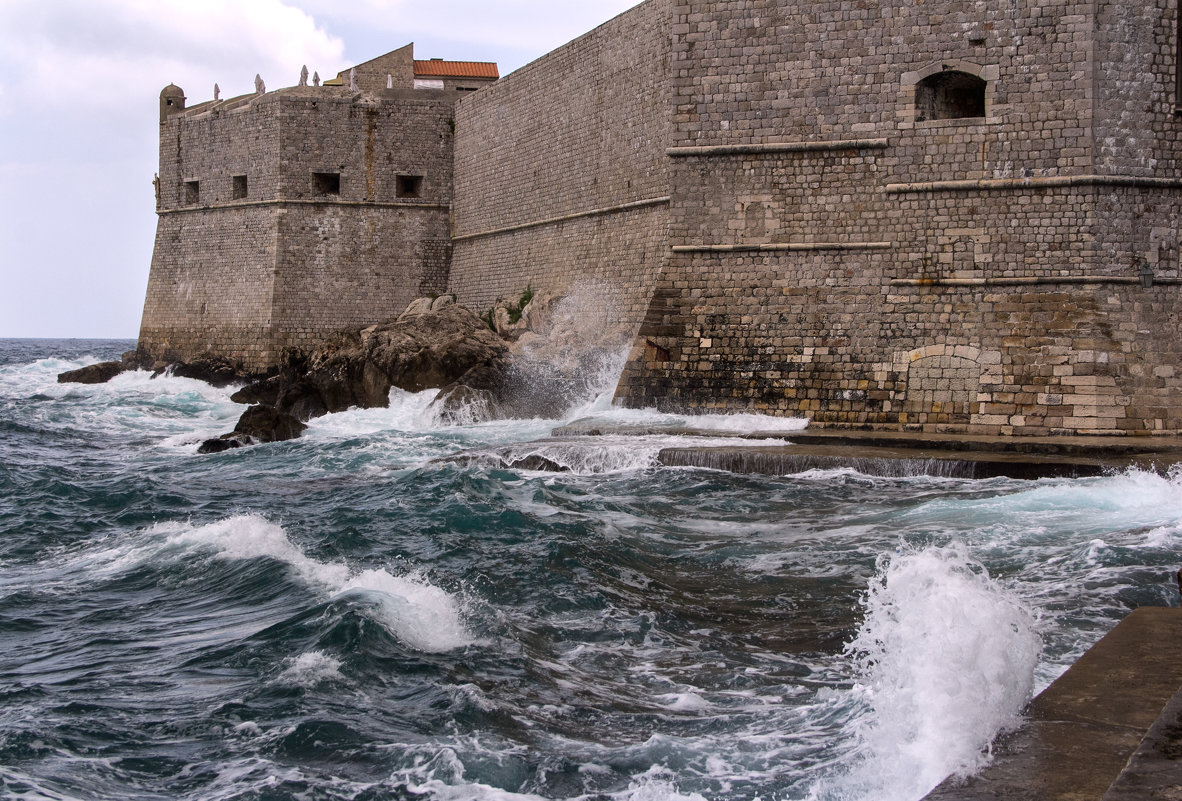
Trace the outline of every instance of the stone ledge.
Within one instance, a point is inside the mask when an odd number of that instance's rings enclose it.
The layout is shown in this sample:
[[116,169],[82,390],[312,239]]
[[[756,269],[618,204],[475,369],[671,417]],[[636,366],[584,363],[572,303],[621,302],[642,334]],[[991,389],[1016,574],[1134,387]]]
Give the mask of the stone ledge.
[[542,219],[475,233],[456,235],[452,237],[452,242],[459,242],[535,228],[583,218],[619,213],[658,205],[669,204],[671,196],[664,196],[630,202],[613,206],[593,209],[550,218]]
[[884,138],[874,138],[805,142],[768,143],[752,144],[701,146],[681,146],[667,148],[665,152],[669,157],[701,157],[743,155],[763,155],[785,153],[818,152],[841,150],[882,149],[888,147],[888,140]]
[[875,250],[888,250],[894,246],[889,242],[823,242],[821,243],[780,243],[724,245],[720,244],[686,245],[676,245],[670,249],[675,253],[726,253],[787,251],[792,252]]
[[247,208],[281,206],[323,206],[398,209],[451,210],[451,205],[447,203],[405,201],[399,202],[359,201],[318,199],[273,199],[257,201],[236,201],[180,207],[171,209],[158,209],[156,213],[162,215],[228,210]]
[[1065,187],[1121,187],[1182,189],[1182,179],[1118,175],[1091,175],[989,179],[977,179],[892,183],[886,184],[885,191],[890,194],[924,193],[942,191],[1006,190],[1031,189],[1049,189]]
[[[889,283],[893,286],[961,286],[968,287],[1050,285],[1058,284],[1081,285],[1103,285],[1114,284],[1139,285],[1140,279],[1136,276],[1048,276],[999,277],[991,278],[932,278],[892,279]],[[1154,277],[1153,285],[1182,285],[1182,279]]]

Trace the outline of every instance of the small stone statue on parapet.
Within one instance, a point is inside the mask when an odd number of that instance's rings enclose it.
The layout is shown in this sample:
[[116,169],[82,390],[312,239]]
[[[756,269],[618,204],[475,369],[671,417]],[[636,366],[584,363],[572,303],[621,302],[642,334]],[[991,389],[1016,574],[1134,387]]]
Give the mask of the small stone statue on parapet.
[[262,78],[260,74],[256,74],[254,81],[255,88],[256,94],[263,95],[266,91],[265,85]]
[[358,91],[356,76],[356,69],[351,67],[349,76],[350,80],[349,87],[350,91],[354,92]]
[[215,82],[213,89],[213,97],[214,101],[220,101],[220,89],[219,85]]
[[303,66],[300,73],[299,86],[304,87],[308,86],[308,81],[309,73],[305,64]]
[[322,84],[319,76],[318,71],[313,73],[312,82],[313,80],[313,86],[318,87]]

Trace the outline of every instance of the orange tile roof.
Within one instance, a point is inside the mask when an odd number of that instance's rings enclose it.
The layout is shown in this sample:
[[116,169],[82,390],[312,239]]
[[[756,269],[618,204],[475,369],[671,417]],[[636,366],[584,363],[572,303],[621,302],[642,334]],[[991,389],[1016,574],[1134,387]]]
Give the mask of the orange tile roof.
[[500,77],[496,62],[474,62],[435,60],[414,60],[414,75],[419,76],[496,79]]

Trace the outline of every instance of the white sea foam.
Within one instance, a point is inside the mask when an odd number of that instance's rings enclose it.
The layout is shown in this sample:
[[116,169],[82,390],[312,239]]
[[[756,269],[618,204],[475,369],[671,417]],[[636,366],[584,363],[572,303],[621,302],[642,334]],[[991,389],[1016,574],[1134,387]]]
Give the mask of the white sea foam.
[[[393,784],[405,787],[410,793],[439,801],[546,801],[543,797],[530,793],[509,791],[465,779],[466,766],[452,749],[444,749],[413,769],[400,771],[393,780]],[[706,801],[705,797],[697,793],[684,793],[678,790],[674,772],[664,767],[654,766],[634,777],[627,788],[615,792],[595,793],[594,797],[614,799],[618,801]],[[602,766],[585,764],[578,768],[580,774],[589,775],[600,773],[610,775],[611,771]]]
[[337,659],[320,651],[313,650],[300,655],[293,660],[291,664],[279,677],[278,681],[300,687],[310,688],[326,681],[337,681],[343,679],[340,669],[342,663]]
[[704,712],[710,710],[711,704],[700,695],[692,692],[672,693],[654,696],[654,700],[661,704],[667,709],[677,712]]
[[240,414],[242,407],[228,400],[235,387],[217,388],[198,380],[165,375],[153,378],[150,372],[139,370],[121,373],[105,384],[57,384],[57,373],[95,363],[97,359],[85,357],[77,360],[47,359],[24,365],[10,365],[0,369],[0,397],[24,401],[22,416],[27,422],[55,427],[66,419],[73,428],[94,433],[156,438],[164,448],[184,447],[191,452],[193,443],[228,430]]
[[[167,536],[166,543],[172,547],[204,546],[214,549],[220,558],[237,559],[270,558],[285,563],[304,581],[339,590],[349,579],[349,568],[343,563],[322,562],[308,557],[291,542],[281,527],[255,515],[241,515],[200,526],[180,525],[179,529]],[[166,531],[179,525],[173,524],[160,527]]]
[[881,559],[878,576],[865,597],[865,620],[847,653],[857,661],[864,683],[855,690],[864,695],[869,711],[852,725],[862,745],[862,761],[852,772],[830,786],[818,788],[818,798],[917,799],[950,774],[971,775],[988,761],[988,746],[998,734],[1019,724],[1021,711],[1032,694],[1034,672],[1041,646],[1032,616],[1009,591],[993,580],[957,546],[944,549],[932,548]]
[[1085,536],[1098,536],[1109,532],[1141,527],[1175,526],[1182,520],[1182,476],[1165,477],[1152,472],[1131,470],[1118,475],[1082,480],[1043,480],[1017,492],[1001,493],[987,497],[945,498],[915,508],[910,516],[932,524],[1006,526],[1018,531],[1061,528],[1075,531]]
[[423,652],[443,652],[470,644],[473,640],[463,621],[462,610],[456,598],[445,591],[429,583],[422,575],[415,573],[404,576],[393,576],[383,569],[365,571],[352,578],[339,588],[339,593],[363,594],[378,601],[381,621],[403,642]]
[[428,409],[440,390],[434,389],[414,393],[392,388],[389,394],[389,405],[384,408],[354,409],[309,420],[309,431],[304,435],[321,439],[338,439],[364,436],[390,431],[413,432],[425,432],[434,428],[433,415]]

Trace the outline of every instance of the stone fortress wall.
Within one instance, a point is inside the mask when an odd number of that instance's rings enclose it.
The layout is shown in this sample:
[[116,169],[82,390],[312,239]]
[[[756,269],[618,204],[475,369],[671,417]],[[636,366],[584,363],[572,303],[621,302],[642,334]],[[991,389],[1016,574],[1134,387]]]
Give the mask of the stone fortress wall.
[[628,327],[638,326],[667,253],[669,166],[664,153],[670,126],[669,37],[671,0],[650,0],[460,102],[457,111],[454,259],[450,288],[460,302],[477,309],[487,308],[499,297],[514,298],[527,288],[561,290],[578,281],[598,282],[611,290]]
[[[842,0],[808,3],[731,1],[675,4],[672,30],[674,121],[671,148],[670,254],[616,397],[629,405],[798,414],[828,425],[991,434],[1175,432],[1182,426],[1177,329],[1178,121],[1174,114],[1175,4],[1162,0],[1134,10],[1114,3],[1017,2],[1000,5],[969,2],[870,4]],[[1137,283],[1142,263],[1151,264],[1157,284],[1146,290]],[[979,110],[956,108],[979,88]]]
[[[991,434],[1166,433],[1181,429],[1177,225],[1182,186],[1177,107],[1178,19],[1172,0],[1137,5],[1059,0],[874,4],[856,0],[650,0],[477,93],[420,94],[423,109],[383,117],[369,91],[309,109],[302,89],[250,98],[234,136],[210,109],[190,111],[162,127],[161,224],[145,316],[146,339],[179,341],[231,349],[257,325],[259,350],[313,341],[326,326],[375,323],[413,294],[447,290],[477,310],[526,289],[560,289],[585,278],[612,286],[638,336],[616,396],[619,403],[685,410],[752,411],[809,416],[819,425]],[[271,203],[230,208],[220,199],[197,211],[184,203],[184,183],[199,174],[227,187],[241,163]],[[341,171],[341,196],[331,203],[307,194],[311,174],[332,164]],[[413,204],[388,195],[401,170],[438,177]],[[401,148],[421,159],[414,167],[385,160]],[[415,105],[412,91],[380,101]],[[268,162],[278,140],[283,158]]]

